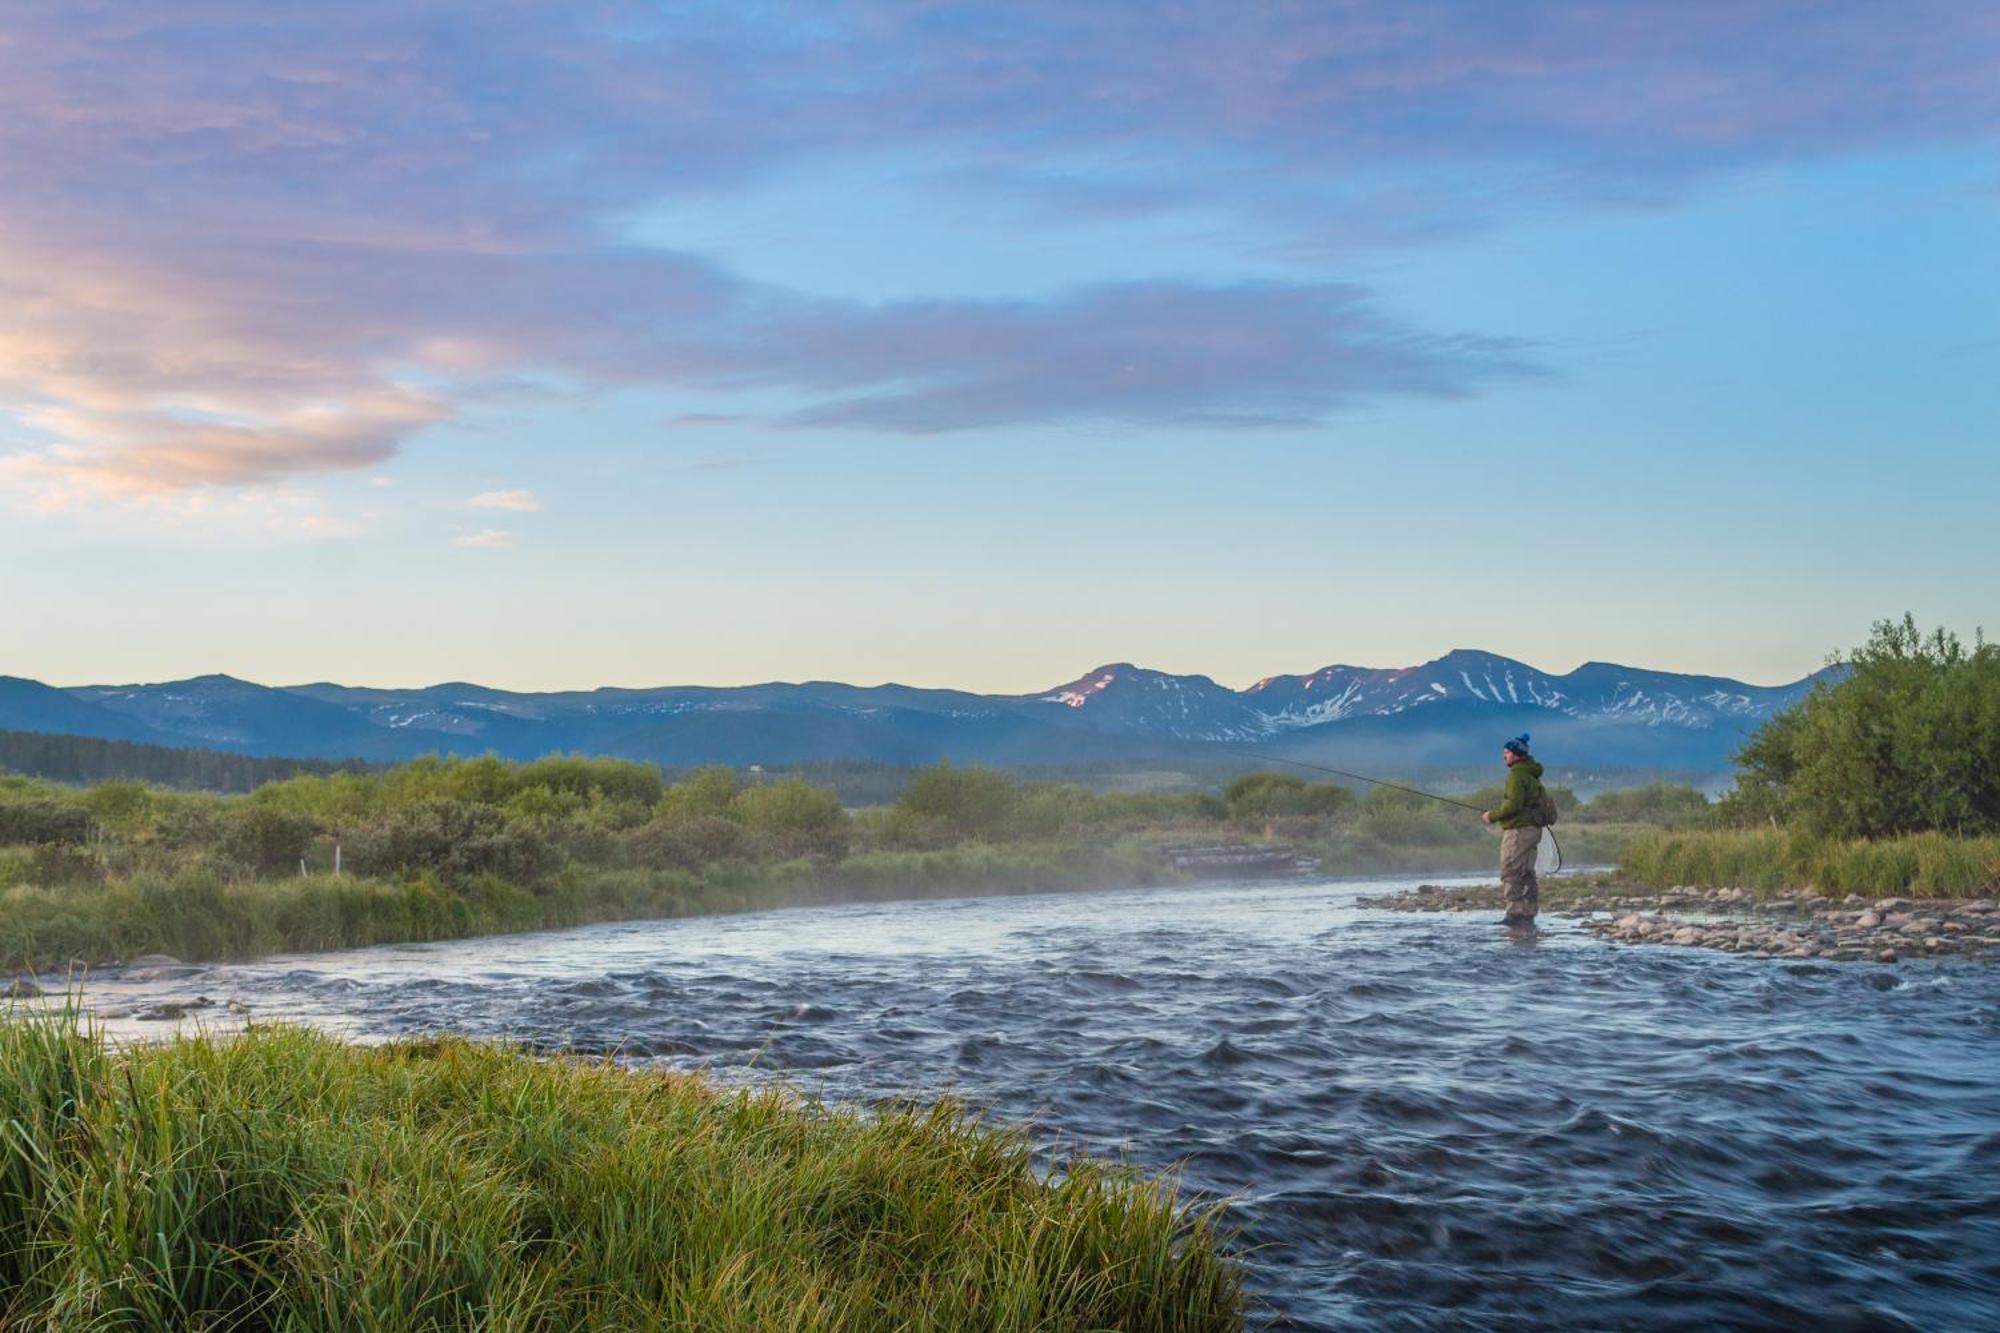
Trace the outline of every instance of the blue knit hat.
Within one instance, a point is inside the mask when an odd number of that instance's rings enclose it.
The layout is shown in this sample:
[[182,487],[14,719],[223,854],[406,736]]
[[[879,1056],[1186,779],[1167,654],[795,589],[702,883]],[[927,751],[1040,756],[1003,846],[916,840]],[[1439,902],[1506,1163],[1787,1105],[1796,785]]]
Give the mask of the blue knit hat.
[[1530,753],[1529,740],[1529,734],[1525,732],[1503,743],[1503,749],[1526,756]]

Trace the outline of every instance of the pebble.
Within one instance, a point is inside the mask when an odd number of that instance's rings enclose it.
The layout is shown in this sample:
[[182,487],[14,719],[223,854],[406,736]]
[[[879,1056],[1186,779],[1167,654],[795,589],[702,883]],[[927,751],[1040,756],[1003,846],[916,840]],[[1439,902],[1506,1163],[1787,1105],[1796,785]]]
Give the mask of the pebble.
[[[1770,896],[1735,887],[1707,890],[1680,884],[1663,893],[1634,886],[1599,882],[1544,885],[1543,911],[1576,917],[1586,929],[1609,941],[1720,949],[1760,958],[1897,961],[1906,957],[1957,956],[2000,960],[2000,922],[1994,900],[1918,900],[1894,896],[1871,899],[1855,893],[1837,898],[1806,892]],[[1431,912],[1497,910],[1503,905],[1497,885],[1455,890],[1427,884],[1415,892],[1361,899],[1362,905]]]

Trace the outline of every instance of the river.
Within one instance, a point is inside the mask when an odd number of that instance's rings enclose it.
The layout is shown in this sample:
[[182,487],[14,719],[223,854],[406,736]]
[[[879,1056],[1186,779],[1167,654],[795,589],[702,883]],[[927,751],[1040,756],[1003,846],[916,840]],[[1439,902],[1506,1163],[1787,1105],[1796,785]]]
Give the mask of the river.
[[644,923],[306,956],[92,979],[89,999],[111,1013],[198,995],[369,1039],[446,1029],[711,1069],[724,1078],[776,1078],[839,1101],[950,1091],[1009,1120],[1033,1119],[1040,1140],[1182,1169],[1196,1190],[1233,1198],[1263,1328],[2000,1328],[2000,969],[1967,963],[1787,964],[1691,949],[1608,945],[1559,920],[1529,942],[1506,938],[1489,915],[1407,914],[1357,907],[1356,896],[1413,884],[1392,878],[877,904]]

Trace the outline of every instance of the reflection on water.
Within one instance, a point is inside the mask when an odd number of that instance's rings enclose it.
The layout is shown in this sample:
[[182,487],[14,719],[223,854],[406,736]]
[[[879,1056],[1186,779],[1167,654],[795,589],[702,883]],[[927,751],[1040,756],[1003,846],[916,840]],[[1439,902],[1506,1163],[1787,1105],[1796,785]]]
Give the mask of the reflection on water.
[[1263,1315],[1275,1327],[1433,1328],[1658,1327],[2000,1328],[2000,970],[1965,964],[1791,965],[1682,949],[1606,946],[1559,922],[1528,944],[1510,940],[1485,917],[1402,915],[1353,907],[1355,895],[1403,881],[1248,886],[875,905],[602,927],[436,945],[385,948],[91,981],[93,1002],[115,1012],[200,996],[247,1004],[256,1018],[295,1018],[367,1038],[447,1028],[790,1082],[841,1100],[950,1090],[1009,1119],[1033,1118],[1043,1138],[1161,1166],[1180,1163],[1195,1187],[1234,1196]]

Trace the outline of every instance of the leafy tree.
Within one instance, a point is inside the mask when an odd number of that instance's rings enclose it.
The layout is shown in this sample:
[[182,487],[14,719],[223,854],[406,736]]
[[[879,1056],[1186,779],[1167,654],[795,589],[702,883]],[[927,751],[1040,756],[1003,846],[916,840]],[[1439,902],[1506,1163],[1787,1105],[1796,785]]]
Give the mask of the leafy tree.
[[1838,679],[1820,681],[1800,703],[1766,723],[1737,754],[1737,788],[1721,807],[1727,821],[1739,824],[1771,820],[1834,836],[1875,837],[1930,830],[1972,834],[2000,832],[2000,648],[1976,635],[1971,648],[1943,628],[1924,634],[1908,614],[1902,620],[1877,622],[1869,641],[1848,656]]
[[1224,802],[1231,817],[1250,820],[1294,816],[1330,816],[1352,807],[1356,798],[1346,788],[1332,784],[1311,783],[1291,774],[1261,772],[1244,775],[1231,782],[1224,790]]
[[700,768],[664,790],[656,805],[656,818],[667,820],[701,817],[730,818],[739,786],[735,771],[720,765]]
[[894,809],[904,822],[933,828],[956,838],[994,838],[1011,825],[1020,797],[1019,785],[1003,773],[984,767],[959,767],[943,764],[920,771],[898,796]]
[[846,851],[850,831],[847,813],[830,790],[810,785],[798,778],[754,785],[738,792],[732,804],[743,825],[788,856],[816,855],[836,858]]

